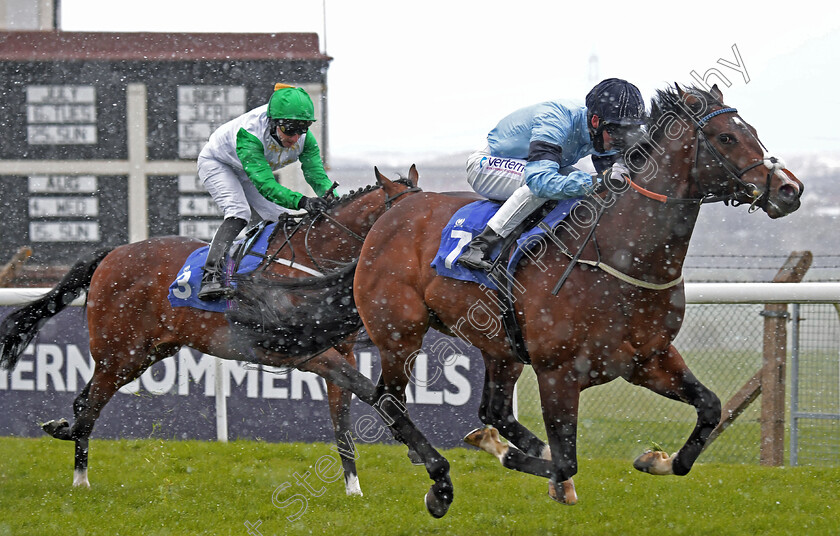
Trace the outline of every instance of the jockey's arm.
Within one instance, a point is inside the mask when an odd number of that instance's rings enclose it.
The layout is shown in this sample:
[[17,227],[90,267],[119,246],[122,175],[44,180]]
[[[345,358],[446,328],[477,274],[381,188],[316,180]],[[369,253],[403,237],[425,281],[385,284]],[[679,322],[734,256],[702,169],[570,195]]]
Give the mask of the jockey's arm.
[[549,160],[527,161],[524,172],[526,184],[533,193],[539,197],[549,199],[566,199],[588,195],[594,187],[593,180],[589,173],[569,167],[561,169],[558,162]]
[[582,143],[569,115],[564,114],[535,117],[524,174],[525,183],[536,196],[548,199],[564,199],[586,195],[593,189],[592,177],[587,173],[576,169],[568,165],[563,167],[562,160],[565,151],[575,154],[575,148]]
[[304,142],[304,148],[299,158],[303,174],[306,181],[313,189],[318,196],[323,196],[326,191],[332,186],[333,181],[329,179],[325,171],[318,144],[314,136],[311,132],[307,132]]
[[236,146],[236,153],[246,173],[260,194],[267,199],[285,208],[297,210],[302,195],[287,188],[278,183],[265,156],[263,144],[257,137],[241,128],[237,133]]

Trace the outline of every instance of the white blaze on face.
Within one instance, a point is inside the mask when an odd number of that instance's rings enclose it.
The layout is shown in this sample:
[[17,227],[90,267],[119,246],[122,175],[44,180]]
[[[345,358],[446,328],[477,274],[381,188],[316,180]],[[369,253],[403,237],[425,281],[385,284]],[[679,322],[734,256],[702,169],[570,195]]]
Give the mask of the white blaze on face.
[[[785,184],[796,186],[794,183],[783,170],[787,167],[785,163],[781,158],[769,153],[765,148],[763,158],[763,163],[770,173],[775,174]],[[746,123],[737,116],[733,116],[732,119],[733,123],[739,126],[747,127]],[[752,131],[748,131],[752,136]],[[758,142],[757,137],[753,136]],[[764,148],[763,144],[760,145]]]

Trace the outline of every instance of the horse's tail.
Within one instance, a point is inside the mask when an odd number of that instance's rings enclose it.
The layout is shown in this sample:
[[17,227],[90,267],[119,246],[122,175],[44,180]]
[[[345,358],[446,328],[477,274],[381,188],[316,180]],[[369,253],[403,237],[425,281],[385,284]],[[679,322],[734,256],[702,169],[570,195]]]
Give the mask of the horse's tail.
[[236,306],[227,313],[237,339],[252,348],[256,347],[293,357],[314,356],[335,345],[360,328],[362,323],[353,299],[353,282],[356,266],[354,262],[333,273],[324,276],[275,280],[260,276],[244,278],[237,282],[234,298]]
[[23,352],[39,330],[47,321],[65,308],[83,292],[87,290],[96,269],[104,258],[113,248],[99,249],[88,256],[77,261],[57,285],[43,296],[10,313],[0,324],[0,368],[10,370],[14,368]]

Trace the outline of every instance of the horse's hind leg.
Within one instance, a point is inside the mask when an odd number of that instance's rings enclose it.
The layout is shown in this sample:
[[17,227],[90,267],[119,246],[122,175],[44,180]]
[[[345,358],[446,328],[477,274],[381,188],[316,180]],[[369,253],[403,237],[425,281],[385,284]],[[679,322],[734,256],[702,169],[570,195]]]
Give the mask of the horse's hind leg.
[[[115,371],[103,363],[119,362],[119,358],[115,354],[109,362],[98,359],[91,379],[74,401],[74,422],[72,426],[64,419],[50,421],[42,425],[43,430],[54,438],[65,440],[73,440],[75,444],[74,467],[74,486],[90,487],[87,475],[89,437],[103,408],[120,388],[141,375],[152,362],[145,359],[139,363],[132,361]],[[129,356],[141,356],[140,352],[125,352]],[[92,354],[97,355],[95,347],[92,340]]]
[[[420,455],[429,476],[434,481],[424,500],[426,508],[432,516],[439,518],[446,514],[453,500],[453,488],[449,473],[449,463],[431,444],[408,417],[403,404],[395,397],[389,394],[378,397],[376,388],[366,377],[342,359],[324,353],[307,361],[298,368],[315,373],[328,381],[353,392],[359,399],[373,407],[395,435],[400,438]],[[373,428],[368,426],[368,432]]]
[[[356,453],[352,435],[351,414],[352,392],[328,382],[327,388],[331,419],[333,424],[336,440],[337,450],[340,456],[344,472],[345,490],[348,496],[363,496],[359,481],[355,462]],[[339,353],[351,366],[355,366],[356,361],[351,344],[336,347]]]
[[[376,384],[376,393],[375,398],[379,400],[386,396],[393,396],[405,406],[406,404],[406,396],[407,376],[394,378],[390,384],[386,384],[384,374],[380,374],[379,378]],[[423,465],[422,457],[418,453],[414,451],[410,444],[402,438],[397,435],[396,431],[391,430],[393,436],[395,440],[407,445],[408,449],[407,456],[413,465]],[[398,386],[395,389],[394,385]]]
[[[87,477],[89,437],[90,430],[85,434],[83,430],[75,426],[71,427],[65,419],[60,419],[47,422],[42,425],[42,429],[54,438],[65,440],[71,440],[75,441],[74,464],[74,472],[73,487],[91,487]],[[87,406],[87,400],[90,387],[89,382],[75,399],[73,404],[74,412],[74,423],[80,423],[80,415]],[[87,428],[93,428],[91,423]]]
[[[528,456],[550,458],[550,453],[547,445],[516,419],[513,410],[514,388],[519,377],[524,367],[521,363],[505,362],[485,357],[485,376],[481,404],[479,410],[479,418],[485,425],[495,427],[503,437],[512,443]],[[473,436],[474,431],[468,437]]]
[[665,474],[684,475],[688,473],[703,449],[711,433],[720,421],[721,407],[718,397],[698,380],[688,368],[679,352],[671,345],[666,352],[637,366],[630,381],[671,399],[682,401],[695,407],[697,415],[696,426],[686,442],[674,456],[670,457],[666,453],[658,451],[647,451],[635,460],[634,467],[641,471],[659,475]]

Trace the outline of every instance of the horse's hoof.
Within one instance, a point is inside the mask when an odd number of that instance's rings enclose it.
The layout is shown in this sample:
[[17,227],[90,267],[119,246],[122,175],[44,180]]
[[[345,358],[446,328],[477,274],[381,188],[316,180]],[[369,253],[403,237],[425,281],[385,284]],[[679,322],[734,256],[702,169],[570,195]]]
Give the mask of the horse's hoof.
[[560,483],[559,491],[555,483],[550,481],[548,492],[549,497],[559,503],[567,505],[575,505],[578,501],[572,477],[567,480]]
[[433,493],[431,488],[426,494],[424,498],[424,503],[431,516],[437,519],[441,518],[447,513],[451,502],[451,498],[448,502],[439,498]]
[[64,428],[68,428],[69,424],[67,420],[63,418],[57,420],[51,420],[42,424],[41,426],[44,431],[48,434],[54,437],[58,431]]
[[483,450],[493,455],[503,462],[505,456],[508,452],[509,446],[501,441],[498,430],[493,427],[490,426],[482,428],[477,428],[464,437],[464,442]]
[[653,450],[647,450],[634,461],[633,465],[635,469],[654,475],[674,475],[672,465],[673,457],[669,457],[667,453],[663,451]]
[[87,477],[87,471],[80,471],[76,470],[78,471],[74,471],[74,475],[73,488],[90,488],[90,484]]
[[481,448],[481,443],[484,438],[487,431],[489,427],[481,427],[473,430],[466,435],[463,440],[466,443],[477,448]]

